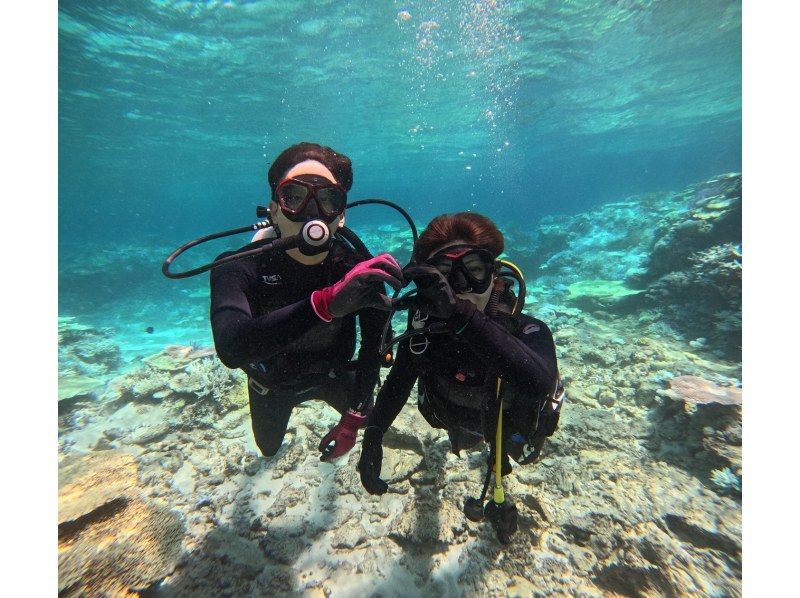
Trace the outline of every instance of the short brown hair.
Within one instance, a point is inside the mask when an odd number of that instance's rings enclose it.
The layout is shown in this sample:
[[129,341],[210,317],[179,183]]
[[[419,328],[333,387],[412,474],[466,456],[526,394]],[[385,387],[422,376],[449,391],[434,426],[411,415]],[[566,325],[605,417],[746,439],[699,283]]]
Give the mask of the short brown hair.
[[480,214],[469,212],[461,212],[453,214],[446,214],[435,217],[421,234],[414,246],[413,261],[417,263],[425,261],[431,253],[437,248],[455,240],[461,240],[487,250],[496,258],[504,251],[504,239],[502,234],[490,219]]
[[342,187],[349,191],[352,185],[353,179],[352,164],[350,159],[345,155],[337,152],[332,148],[309,142],[301,142],[286,149],[275,159],[268,171],[268,183],[273,193],[280,182],[280,178],[293,166],[307,160],[314,160],[321,163],[328,168]]

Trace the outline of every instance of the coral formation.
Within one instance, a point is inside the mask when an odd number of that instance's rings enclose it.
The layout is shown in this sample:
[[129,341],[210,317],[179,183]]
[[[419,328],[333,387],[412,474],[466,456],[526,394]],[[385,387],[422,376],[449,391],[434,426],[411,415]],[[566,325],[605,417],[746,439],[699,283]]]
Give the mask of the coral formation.
[[[130,595],[134,592],[145,590],[168,575],[172,571],[179,556],[184,531],[180,518],[165,507],[134,499],[123,501],[108,513],[95,512],[96,520],[82,522],[80,529],[59,527],[59,594],[66,596],[91,596]],[[97,550],[97,546],[104,546],[102,551]]]
[[[742,459],[741,443],[742,439],[741,416],[742,393],[738,388],[722,386],[698,376],[684,375],[670,379],[669,388],[657,392],[666,401],[649,414],[653,424],[649,447],[655,452],[668,460],[683,462],[684,466],[700,475],[714,468],[729,468],[741,475]],[[713,485],[720,490],[718,480],[714,479],[715,474],[710,472],[709,477]],[[726,485],[722,490],[729,491]]]
[[115,451],[102,451],[95,454],[64,460],[59,469],[59,594],[66,596],[89,596],[128,595],[132,592],[146,589],[169,574],[176,564],[180,552],[184,530],[180,517],[163,506],[140,499],[137,487],[137,467],[133,456]]
[[626,288],[624,281],[606,280],[583,280],[569,285],[567,299],[577,306],[588,310],[599,309],[613,309],[620,304],[622,300],[633,295],[637,295],[643,291]]
[[59,409],[62,410],[79,398],[92,397],[101,389],[108,379],[122,364],[120,349],[113,341],[109,330],[102,330],[79,323],[74,317],[59,316],[58,321],[59,373]]
[[679,193],[642,195],[620,202],[605,204],[587,213],[573,216],[549,216],[542,219],[535,230],[526,236],[520,233],[518,242],[524,246],[519,263],[528,273],[537,272],[539,285],[569,291],[569,286],[578,283],[591,287],[596,280],[624,281],[625,287],[640,294],[617,301],[582,300],[579,306],[588,311],[626,313],[632,309],[657,309],[663,321],[688,341],[704,337],[705,350],[730,361],[741,361],[741,174],[724,174],[688,188]]
[[58,496],[59,516],[58,521],[60,525],[66,522],[73,521],[120,498],[131,498],[137,483],[137,465],[133,456],[117,451],[103,451],[92,454],[66,457],[59,465],[59,491]]
[[731,493],[741,493],[741,478],[735,474],[728,468],[724,468],[719,470],[713,470],[710,475],[711,482],[724,494]]
[[220,402],[226,395],[228,395],[237,381],[241,382],[242,377],[233,374],[239,370],[233,370],[226,368],[217,358],[205,358],[196,361],[189,365],[187,369],[187,374],[197,381],[198,385],[197,392],[199,396],[209,396]]
[[105,401],[162,401],[168,398],[175,400],[183,399],[189,401],[193,409],[202,403],[216,412],[223,413],[243,404],[246,400],[241,391],[244,376],[237,370],[230,370],[217,360],[212,348],[181,346],[168,346],[161,352],[145,357],[141,366],[111,381],[104,395]]
[[208,348],[174,345],[170,345],[158,354],[152,355],[144,358],[144,361],[154,369],[163,371],[172,372],[183,370],[195,360],[216,355],[212,348]]
[[741,175],[722,175],[684,193],[681,198],[691,201],[687,211],[678,218],[668,220],[656,233],[658,238],[641,273],[631,278],[634,285],[646,284],[648,289],[646,296],[650,304],[662,306],[664,315],[674,326],[692,338],[707,338],[707,344],[723,357],[734,360],[741,360]]
[[663,393],[666,396],[694,404],[700,404],[717,403],[723,405],[742,405],[742,393],[740,389],[728,387],[722,387],[709,380],[695,376],[679,376],[670,380],[669,390]]

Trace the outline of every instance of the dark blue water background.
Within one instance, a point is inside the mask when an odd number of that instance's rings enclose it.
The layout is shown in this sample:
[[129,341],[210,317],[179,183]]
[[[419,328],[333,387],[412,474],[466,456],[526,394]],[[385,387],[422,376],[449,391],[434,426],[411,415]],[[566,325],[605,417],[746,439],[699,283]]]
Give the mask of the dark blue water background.
[[[741,3],[720,0],[606,1],[290,2],[176,2],[156,1],[59,2],[59,262],[96,256],[98,246],[112,254],[117,246],[173,246],[205,233],[255,221],[254,205],[267,202],[266,168],[285,146],[305,139],[332,146],[352,157],[356,179],[350,198],[387,197],[405,206],[420,226],[441,212],[471,209],[494,217],[500,226],[525,226],[548,214],[574,213],[637,193],[673,190],[723,172],[741,170]],[[116,309],[112,299],[135,296],[140,280],[119,288],[121,278],[109,276],[108,302],[66,279],[61,279],[60,312],[95,315]],[[180,288],[158,276],[156,264],[150,297],[152,312],[159,311],[160,293],[187,292],[207,284],[201,279]],[[348,218],[351,225],[401,220],[382,208],[366,208]]]

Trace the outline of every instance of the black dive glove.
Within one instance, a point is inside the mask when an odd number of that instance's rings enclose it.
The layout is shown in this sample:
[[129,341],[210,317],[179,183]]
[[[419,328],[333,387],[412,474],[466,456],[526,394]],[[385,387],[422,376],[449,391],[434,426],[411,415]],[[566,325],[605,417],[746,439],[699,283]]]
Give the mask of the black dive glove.
[[362,444],[362,450],[358,465],[362,484],[369,493],[375,495],[381,495],[388,491],[388,484],[379,478],[382,460],[382,440],[383,432],[376,426],[369,426],[365,429]]
[[413,281],[416,285],[418,290],[415,301],[420,310],[432,316],[447,320],[451,318],[457,320],[456,325],[463,325],[471,318],[475,311],[476,307],[472,302],[457,297],[444,275],[434,266],[427,264],[407,266],[403,272],[403,276],[406,281]]

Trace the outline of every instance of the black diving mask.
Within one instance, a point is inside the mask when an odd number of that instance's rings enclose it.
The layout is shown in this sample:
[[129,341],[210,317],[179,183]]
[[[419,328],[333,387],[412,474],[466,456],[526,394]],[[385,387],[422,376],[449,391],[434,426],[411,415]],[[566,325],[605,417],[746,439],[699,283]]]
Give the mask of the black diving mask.
[[437,268],[446,278],[451,287],[456,294],[465,293],[483,294],[492,283],[492,278],[495,268],[495,258],[489,251],[472,245],[455,245],[440,250],[427,260],[427,263]]

